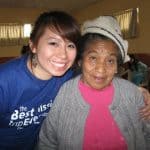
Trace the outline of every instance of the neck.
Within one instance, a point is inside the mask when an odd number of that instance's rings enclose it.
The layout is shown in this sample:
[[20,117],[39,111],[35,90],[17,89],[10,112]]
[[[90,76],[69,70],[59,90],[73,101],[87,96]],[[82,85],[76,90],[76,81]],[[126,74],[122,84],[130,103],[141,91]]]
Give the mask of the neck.
[[34,76],[38,79],[43,80],[49,80],[52,76],[44,74],[46,75],[43,74],[45,73],[40,71],[37,61],[36,64],[32,59],[31,60],[29,56],[27,64],[29,70],[32,74]]

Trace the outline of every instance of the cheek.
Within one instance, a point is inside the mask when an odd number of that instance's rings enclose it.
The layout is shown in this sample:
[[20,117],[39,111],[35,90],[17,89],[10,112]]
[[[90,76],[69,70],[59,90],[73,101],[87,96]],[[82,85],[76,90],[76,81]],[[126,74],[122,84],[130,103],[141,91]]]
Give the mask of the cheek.
[[108,73],[114,75],[117,73],[118,69],[117,64],[115,65],[115,64],[108,67],[107,68]]
[[44,51],[38,51],[37,56],[38,54],[39,59],[44,59],[45,60],[48,56],[48,54]]
[[93,72],[94,67],[95,66],[88,63],[89,62],[85,62],[82,64],[82,68],[83,72],[84,72],[88,73]]
[[110,70],[108,69],[107,75],[111,80],[115,75],[116,73],[116,69]]
[[116,63],[114,71],[116,74],[118,71],[118,65]]
[[72,51],[68,53],[68,57],[70,61],[74,61],[76,57],[77,52],[75,51],[77,50],[73,51]]
[[37,51],[38,60],[40,63],[44,63],[52,57],[52,55],[49,51],[48,53],[45,49],[44,51],[40,49],[40,50]]

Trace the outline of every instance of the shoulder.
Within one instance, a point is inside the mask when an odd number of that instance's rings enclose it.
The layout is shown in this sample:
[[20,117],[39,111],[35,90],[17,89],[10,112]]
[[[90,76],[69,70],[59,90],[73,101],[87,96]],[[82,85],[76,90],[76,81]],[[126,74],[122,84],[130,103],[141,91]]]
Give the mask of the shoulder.
[[17,78],[15,77],[19,76],[20,69],[21,70],[23,70],[24,66],[25,57],[18,57],[16,58],[15,58],[5,63],[1,64],[0,65],[0,81],[4,81],[6,82],[10,80],[12,80],[12,78]]
[[0,71],[3,72],[4,71],[6,72],[9,71],[7,72],[12,71],[17,68],[18,68],[21,63],[24,63],[22,62],[26,59],[28,59],[24,56],[20,57],[17,57],[4,63],[0,64]]
[[70,80],[69,80],[62,85],[56,97],[60,99],[63,99],[64,102],[66,100],[68,96],[72,95],[74,97],[78,91],[78,82],[80,78],[80,76],[76,76],[78,77],[73,78]]
[[73,70],[69,69],[63,76],[59,77],[57,77],[57,78],[59,82],[63,83],[69,80],[73,77]]
[[135,103],[139,104],[138,103],[142,104],[143,102],[143,96],[142,94],[136,85],[127,80],[120,78],[114,78],[113,83],[115,89],[116,95],[122,96],[121,97],[121,98],[127,101],[128,101],[132,102],[131,101],[135,104]]
[[137,86],[131,82],[127,80],[123,79],[119,77],[115,77],[113,80],[113,82],[114,86],[118,88],[126,90],[124,89],[128,90],[132,90],[130,89],[134,90],[132,89],[137,90],[138,90]]
[[77,76],[73,78],[72,78],[66,82],[65,82],[61,88],[62,89],[67,89],[71,90],[73,87],[77,86],[78,82],[80,79],[80,75]]
[[[76,98],[78,99],[79,98],[78,94],[79,96],[78,82],[80,78],[80,76],[78,76],[64,83],[61,87],[54,101],[53,106],[51,110],[52,111],[60,110],[64,110],[69,108],[73,108],[75,107],[77,103]],[[80,103],[79,101],[81,100],[77,101]]]
[[123,96],[125,96],[127,98],[131,97],[135,99],[138,98],[142,98],[142,94],[136,85],[129,81],[121,78],[114,78],[113,83],[115,90]]

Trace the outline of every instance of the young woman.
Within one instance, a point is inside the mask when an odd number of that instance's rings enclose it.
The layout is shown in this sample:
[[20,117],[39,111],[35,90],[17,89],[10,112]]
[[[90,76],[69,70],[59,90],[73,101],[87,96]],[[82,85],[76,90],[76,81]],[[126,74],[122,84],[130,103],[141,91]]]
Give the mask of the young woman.
[[120,28],[117,22],[113,17],[107,16],[103,16],[91,21],[87,21],[83,26],[83,36],[79,44],[79,49],[80,51],[79,56],[80,60],[79,63],[81,67],[81,75],[65,83],[61,88],[47,117],[44,121],[40,133],[40,137],[38,145],[38,150],[146,150],[150,149],[150,124],[139,117],[138,110],[144,105],[143,101],[143,97],[136,86],[128,81],[117,77],[118,67],[119,66],[128,59],[127,51],[128,47],[127,42],[121,36]]
[[46,12],[40,15],[37,19],[35,23],[34,28],[31,34],[29,44],[30,48],[28,54],[26,54],[5,64],[0,65],[0,150],[33,150],[34,145],[37,139],[40,127],[43,120],[47,114],[50,109],[54,99],[61,85],[66,81],[72,77],[73,71],[70,69],[74,62],[77,53],[76,44],[80,36],[80,30],[78,24],[75,19],[71,16],[64,12],[58,11],[53,11],[51,12]]

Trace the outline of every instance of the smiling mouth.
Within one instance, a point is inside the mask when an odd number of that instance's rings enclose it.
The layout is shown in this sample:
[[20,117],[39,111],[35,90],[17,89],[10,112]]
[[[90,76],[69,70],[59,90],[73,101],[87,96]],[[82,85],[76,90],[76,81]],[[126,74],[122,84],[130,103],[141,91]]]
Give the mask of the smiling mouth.
[[64,63],[61,62],[51,61],[51,65],[52,64],[57,67],[61,67],[59,68],[65,67],[67,63],[62,62]]

